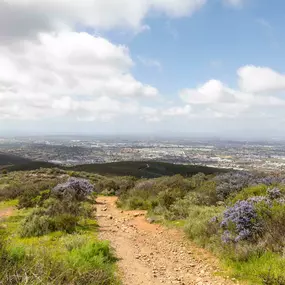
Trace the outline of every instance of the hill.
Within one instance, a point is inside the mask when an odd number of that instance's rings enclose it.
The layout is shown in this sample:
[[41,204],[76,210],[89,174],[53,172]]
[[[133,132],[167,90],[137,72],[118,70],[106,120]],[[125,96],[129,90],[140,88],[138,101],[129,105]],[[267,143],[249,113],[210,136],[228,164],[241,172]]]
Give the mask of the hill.
[[204,166],[190,165],[182,165],[167,163],[149,161],[151,162],[143,162],[135,161],[136,162],[127,161],[125,162],[119,162],[102,164],[98,164],[80,165],[69,168],[71,170],[78,171],[82,171],[91,173],[95,173],[103,175],[131,176],[139,178],[155,178],[163,176],[170,176],[178,174],[185,176],[191,176],[200,172],[207,174],[212,174],[226,172],[229,170],[209,167]]
[[9,154],[0,153],[0,169],[6,169],[10,171],[22,171],[35,170],[41,168],[52,168],[56,167],[71,171],[81,171],[91,173],[96,173],[101,175],[120,176],[133,176],[139,178],[155,178],[163,176],[170,176],[180,174],[183,176],[191,176],[200,172],[207,174],[214,174],[228,171],[228,170],[203,166],[193,165],[181,165],[169,163],[149,161],[144,162],[140,161],[127,161],[110,163],[100,164],[87,164],[68,167],[60,166],[52,163],[41,161],[35,161],[21,157]]
[[49,168],[56,167],[56,165],[51,163],[39,161],[33,161],[29,159],[14,155],[4,153],[0,153],[0,169],[6,169],[10,171],[32,170],[35,170],[41,168]]
[[3,166],[9,166],[14,165],[25,164],[31,162],[31,160],[17,156],[9,154],[1,153],[0,151],[0,167]]

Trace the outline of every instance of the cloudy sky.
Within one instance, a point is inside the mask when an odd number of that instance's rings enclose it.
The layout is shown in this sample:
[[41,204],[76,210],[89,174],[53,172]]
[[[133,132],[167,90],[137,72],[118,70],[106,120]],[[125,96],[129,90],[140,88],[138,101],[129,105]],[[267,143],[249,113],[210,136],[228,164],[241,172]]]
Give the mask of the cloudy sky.
[[281,0],[77,0],[70,1],[63,0],[0,0],[0,135],[8,132],[69,133],[123,133],[188,134],[249,136],[285,136],[285,55],[284,18],[285,2]]

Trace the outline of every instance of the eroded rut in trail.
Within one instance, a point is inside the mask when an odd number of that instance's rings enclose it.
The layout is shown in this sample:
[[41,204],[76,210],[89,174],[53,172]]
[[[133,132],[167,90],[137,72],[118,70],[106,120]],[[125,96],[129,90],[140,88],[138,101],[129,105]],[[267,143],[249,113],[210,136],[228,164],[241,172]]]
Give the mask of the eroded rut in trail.
[[194,284],[198,285],[207,284],[234,284],[233,282],[214,275],[218,270],[217,260],[210,254],[194,245],[184,237],[182,231],[170,229],[157,225],[148,223],[145,218],[145,211],[122,211],[116,208],[116,197],[99,197],[97,200],[98,204],[97,209],[97,216],[100,227],[100,238],[109,240],[119,259],[119,273],[124,285],[136,285],[141,284],[145,285],[168,284],[182,284],[189,285]]

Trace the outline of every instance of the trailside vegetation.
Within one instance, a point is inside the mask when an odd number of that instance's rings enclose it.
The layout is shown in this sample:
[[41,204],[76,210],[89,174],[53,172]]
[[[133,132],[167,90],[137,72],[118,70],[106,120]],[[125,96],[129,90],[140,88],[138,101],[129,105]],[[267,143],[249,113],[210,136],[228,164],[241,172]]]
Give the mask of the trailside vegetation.
[[36,285],[45,284],[49,285],[66,284],[82,285],[95,284],[101,285],[120,284],[115,275],[115,266],[116,258],[108,242],[99,240],[97,236],[97,223],[94,215],[96,194],[94,190],[94,184],[87,179],[70,178],[69,175],[58,169],[43,169],[38,171],[10,173],[0,176],[0,209],[15,207],[12,214],[13,215],[1,221],[0,230],[0,284],[6,285],[23,284]]
[[271,175],[243,172],[231,172],[214,175],[206,175],[202,173],[186,178],[179,175],[154,179],[144,179],[137,181],[132,188],[120,194],[117,206],[128,209],[140,209],[147,210],[151,221],[183,226],[187,236],[198,244],[211,250],[222,259],[231,271],[231,275],[236,279],[247,280],[252,284],[285,285],[285,177],[281,175]]

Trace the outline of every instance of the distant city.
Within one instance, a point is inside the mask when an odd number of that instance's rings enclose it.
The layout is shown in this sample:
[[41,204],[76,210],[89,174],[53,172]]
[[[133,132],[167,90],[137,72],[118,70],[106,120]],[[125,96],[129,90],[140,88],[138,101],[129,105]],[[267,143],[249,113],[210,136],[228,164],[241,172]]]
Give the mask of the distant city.
[[124,137],[114,137],[108,136],[104,137],[62,136],[48,136],[44,137],[28,137],[0,138],[0,151],[6,153],[17,155],[34,160],[51,162],[63,165],[74,165],[98,163],[106,163],[122,161],[156,161],[180,164],[189,164],[200,165],[223,168],[229,168],[243,170],[280,171],[285,170],[285,142],[281,141],[263,142],[218,140],[180,139],[153,138],[147,139]]

